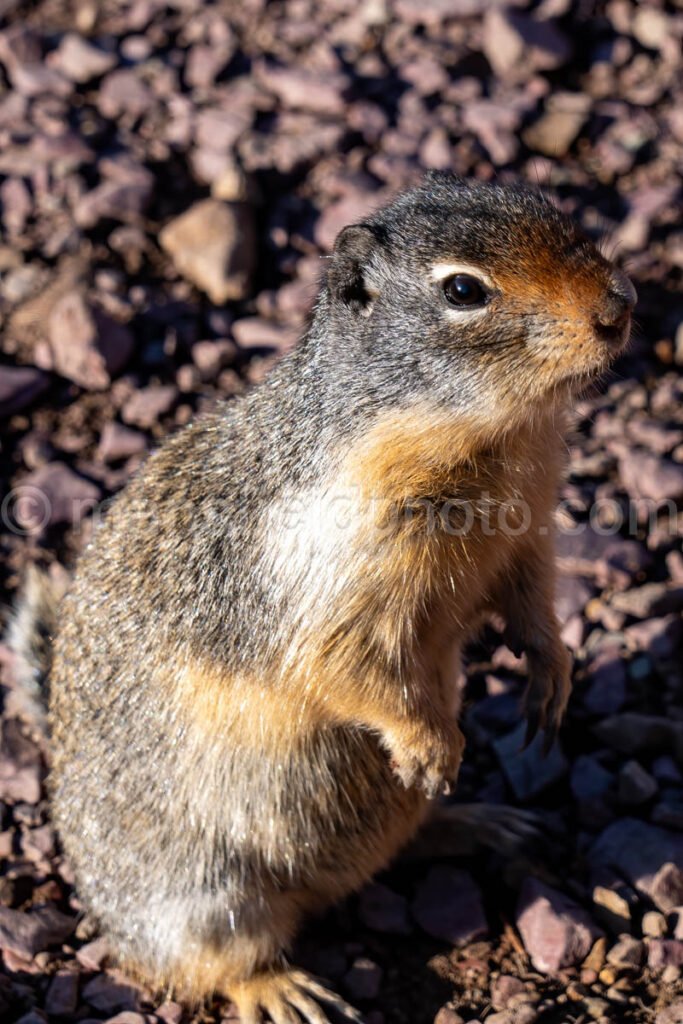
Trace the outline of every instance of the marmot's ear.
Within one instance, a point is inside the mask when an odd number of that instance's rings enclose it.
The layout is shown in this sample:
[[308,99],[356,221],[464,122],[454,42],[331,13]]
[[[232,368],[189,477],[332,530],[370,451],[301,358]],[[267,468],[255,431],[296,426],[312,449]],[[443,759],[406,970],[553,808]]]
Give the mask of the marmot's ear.
[[367,224],[345,226],[336,238],[331,264],[328,274],[328,284],[333,297],[342,302],[355,312],[359,312],[368,307],[373,296],[368,283],[368,264],[379,242],[372,229]]

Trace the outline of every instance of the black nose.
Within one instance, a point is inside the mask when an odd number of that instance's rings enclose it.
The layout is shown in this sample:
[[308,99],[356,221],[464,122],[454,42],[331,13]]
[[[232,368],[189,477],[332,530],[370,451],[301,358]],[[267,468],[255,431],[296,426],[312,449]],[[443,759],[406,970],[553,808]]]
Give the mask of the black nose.
[[596,328],[600,336],[607,342],[622,341],[624,330],[628,323],[637,299],[636,290],[627,276],[620,271],[614,270],[608,285],[601,309],[596,318]]

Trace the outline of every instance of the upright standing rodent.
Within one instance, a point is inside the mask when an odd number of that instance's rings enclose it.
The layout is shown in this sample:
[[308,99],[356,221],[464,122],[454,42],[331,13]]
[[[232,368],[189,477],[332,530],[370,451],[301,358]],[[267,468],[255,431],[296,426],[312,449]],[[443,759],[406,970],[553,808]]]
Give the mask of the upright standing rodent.
[[283,959],[304,913],[323,907],[365,883],[415,833],[433,797],[456,777],[463,750],[456,685],[461,647],[487,613],[500,610],[528,659],[527,711],[532,729],[556,730],[568,698],[570,665],[554,616],[552,515],[557,493],[564,404],[620,351],[627,337],[635,295],[632,286],[555,207],[536,193],[431,174],[424,184],[339,235],[306,337],[259,388],[191,424],[165,443],[118,498],[80,560],[72,587],[60,608],[50,676],[51,796],[56,823],[83,902],[121,957],[148,979],[191,999],[224,992],[237,1003],[243,1024],[327,1021],[320,1004],[342,1002]]

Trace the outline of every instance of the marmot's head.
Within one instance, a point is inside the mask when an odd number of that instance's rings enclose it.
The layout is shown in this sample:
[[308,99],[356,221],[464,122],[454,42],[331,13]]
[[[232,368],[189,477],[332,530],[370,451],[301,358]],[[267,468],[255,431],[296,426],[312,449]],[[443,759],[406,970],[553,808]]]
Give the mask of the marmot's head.
[[345,228],[337,238],[329,273],[326,315],[332,318],[336,338],[350,338],[353,358],[357,359],[360,345],[367,372],[374,374],[378,389],[419,398],[421,390],[474,414],[505,416],[523,404],[548,402],[571,393],[609,365],[627,342],[636,293],[628,278],[609,263],[573,222],[539,193],[519,188],[464,182],[448,175],[430,174],[420,188],[409,191],[362,223]]

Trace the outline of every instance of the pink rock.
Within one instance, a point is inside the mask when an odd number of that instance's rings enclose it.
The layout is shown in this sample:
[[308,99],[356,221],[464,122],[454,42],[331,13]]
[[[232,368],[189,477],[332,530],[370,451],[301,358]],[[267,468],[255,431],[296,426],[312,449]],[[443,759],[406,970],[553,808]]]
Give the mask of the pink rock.
[[657,1013],[654,1024],[683,1024],[683,999],[677,999],[666,1008]]
[[270,322],[258,317],[246,317],[235,321],[232,327],[232,333],[239,346],[244,349],[266,349],[282,353],[286,352],[295,345],[298,338],[297,332]]
[[33,138],[30,145],[29,153],[33,168],[38,164],[58,168],[61,173],[71,170],[84,163],[90,162],[94,157],[93,151],[83,140],[79,135],[71,131],[63,131],[53,136],[38,132]]
[[644,953],[644,943],[627,934],[622,934],[616,944],[609,951],[607,955],[607,962],[617,967],[637,969],[641,967]]
[[148,1024],[148,1019],[144,1014],[128,1010],[124,1010],[107,1019],[106,1024]]
[[148,87],[132,69],[118,69],[108,74],[101,84],[97,97],[97,104],[102,114],[109,118],[117,118],[124,114],[137,118],[147,111],[152,101],[152,95]]
[[519,113],[508,104],[500,103],[485,99],[467,104],[463,112],[463,119],[466,127],[475,134],[490,155],[493,162],[498,165],[509,163],[516,157],[519,147],[517,134],[520,118]]
[[418,887],[412,909],[415,918],[421,928],[431,936],[453,943],[468,942],[488,934],[488,925],[484,912],[479,888],[468,872],[446,866],[436,866],[430,870],[426,878]]
[[665,659],[675,656],[683,633],[683,625],[680,615],[672,614],[667,616],[651,618],[628,627],[624,631],[624,636],[629,647],[633,649],[646,651],[656,659]]
[[103,964],[109,953],[108,943],[104,937],[98,937],[98,938],[86,944],[76,951],[76,958],[81,965],[90,971],[99,971]]
[[115,421],[109,421],[103,426],[97,453],[101,460],[107,462],[113,462],[128,458],[146,450],[147,442],[145,435],[138,431],[129,428]]
[[256,240],[252,209],[249,204],[240,202],[228,203],[213,199],[206,199],[192,205],[183,213],[166,224],[159,234],[159,241],[181,275],[206,293],[214,304],[221,305],[227,301],[245,298],[249,291],[256,258]]
[[231,171],[234,165],[231,155],[226,151],[217,150],[206,147],[197,147],[190,152],[190,161],[194,177],[203,184],[212,184],[218,181]]
[[648,941],[648,965],[652,970],[659,971],[669,966],[683,967],[683,942],[673,939],[659,939],[655,938]]
[[499,1010],[505,1009],[512,998],[521,995],[525,990],[524,984],[520,979],[510,975],[502,974],[491,984],[491,999],[494,1009]]
[[585,910],[562,893],[553,889],[537,879],[529,877],[524,881],[517,909],[517,926],[535,968],[545,974],[552,974],[566,967],[575,966],[587,956],[594,942],[602,934]]
[[567,620],[561,628],[560,635],[563,643],[573,651],[577,651],[583,644],[586,632],[584,619],[578,614],[574,614]]
[[146,183],[130,181],[126,182],[111,180],[102,183],[80,198],[74,210],[74,215],[77,225],[86,228],[92,228],[102,220],[128,221],[138,219],[148,204],[152,193],[152,186]]
[[84,387],[97,390],[103,389],[108,385],[109,380],[101,353],[97,349],[97,328],[91,312],[82,294],[75,290],[62,296],[54,305],[48,319],[48,336],[52,353],[54,370]]
[[101,490],[93,483],[76,474],[63,462],[53,462],[38,469],[22,479],[17,491],[16,520],[23,529],[32,533],[57,524],[75,525],[96,506]]
[[668,500],[677,501],[683,499],[683,465],[668,460],[646,452],[627,450],[619,458],[619,473],[623,485],[630,495],[638,499],[649,499],[656,502]]
[[[43,973],[44,969],[37,963],[34,960],[19,956],[9,949],[4,949],[2,952],[2,960],[8,971],[14,974],[27,974],[32,975]],[[36,1020],[40,1024],[44,1024],[43,1018],[39,1018],[37,1014],[27,1015],[34,1018],[29,1024],[36,1024]]]
[[166,1024],[180,1024],[183,1013],[183,1008],[179,1003],[172,1001],[167,1001],[155,1010],[155,1015],[161,1019]]
[[170,411],[177,398],[178,392],[176,387],[172,385],[152,385],[137,391],[127,400],[122,410],[122,416],[125,422],[147,429],[155,425],[161,416]]
[[527,75],[536,70],[549,70],[560,66],[566,62],[571,53],[571,45],[564,33],[550,20],[537,20],[525,12],[496,6],[491,6],[484,19],[482,44],[485,55],[495,72],[505,78],[516,65],[523,66]]
[[62,74],[41,63],[17,63],[10,71],[10,80],[17,92],[24,96],[31,98],[46,94],[64,97],[68,96],[72,90],[72,85]]
[[110,70],[117,63],[116,54],[106,52],[88,42],[81,36],[75,33],[67,33],[62,39],[58,48],[51,56],[50,64],[63,74],[67,78],[74,82],[83,83],[100,76]]
[[322,74],[298,67],[276,67],[263,64],[258,67],[257,78],[262,85],[276,96],[285,107],[330,115],[338,115],[344,113],[345,105],[343,93],[348,86],[348,77],[342,74],[328,73]]
[[449,83],[449,76],[442,63],[430,57],[416,57],[401,67],[401,75],[402,79],[414,85],[417,93],[422,96],[429,96],[442,91]]
[[674,910],[677,906],[683,905],[683,872],[680,865],[670,862],[665,862],[653,878],[649,894],[655,904],[662,912],[667,913]]
[[593,578],[603,570],[605,553],[609,550],[614,539],[599,533],[588,523],[566,523],[561,519],[558,524],[557,537],[558,567],[562,573]]
[[220,372],[224,368],[234,362],[237,354],[237,348],[234,342],[228,339],[220,339],[215,341],[199,341],[192,347],[192,359],[203,380],[213,380]]
[[295,280],[284,285],[277,291],[276,298],[277,309],[283,316],[293,319],[301,320],[306,311],[310,309],[315,298],[315,284],[307,280]]
[[36,746],[22,733],[19,722],[16,718],[6,718],[1,722],[0,761],[0,798],[14,803],[19,802],[35,805],[39,800],[41,795],[43,768],[41,756]]
[[636,442],[649,448],[658,455],[663,455],[672,451],[675,447],[683,442],[683,430],[669,427],[658,421],[649,419],[634,419],[627,423],[628,431],[630,435]]
[[[396,0],[395,5],[396,14],[401,20],[413,25],[438,26],[447,19],[452,18],[454,13],[453,0]],[[481,15],[489,5],[488,0],[458,0],[457,15],[461,18],[470,16]]]
[[0,906],[0,948],[9,950],[19,956],[30,959],[37,953],[51,945],[60,943],[75,930],[77,920],[60,913],[52,904],[24,912]]
[[208,107],[199,112],[196,119],[195,137],[199,146],[221,152],[231,151],[240,136],[250,124],[250,118],[244,112]]
[[571,575],[560,576],[556,584],[555,601],[555,609],[561,623],[565,623],[573,614],[581,612],[594,593],[593,589],[580,577]]
[[50,825],[44,825],[30,830],[23,835],[22,840],[22,848],[27,858],[38,862],[48,860],[55,854],[55,835],[54,831]]
[[133,336],[126,326],[118,323],[102,311],[91,309],[82,292],[76,289],[65,294],[54,304],[48,319],[48,334],[53,370],[85,388],[92,390],[102,390],[109,385],[111,377],[121,371],[130,357],[133,346]]
[[184,75],[186,83],[192,88],[206,89],[212,85],[216,78],[225,67],[233,55],[235,47],[229,41],[221,45],[210,45],[196,44],[190,48],[185,64]]
[[[451,1006],[445,1005],[437,1013],[434,1019],[434,1024],[464,1024],[463,1018]],[[470,1020],[469,1024],[474,1024],[476,1023]]]
[[317,244],[324,250],[331,251],[337,236],[343,227],[361,220],[376,209],[383,199],[380,193],[356,192],[324,208],[315,226],[314,233]]
[[2,204],[2,218],[7,231],[12,235],[19,235],[23,230],[27,220],[33,209],[33,200],[22,178],[7,178],[0,186],[0,200]]
[[427,169],[448,170],[451,166],[453,158],[451,145],[447,133],[442,129],[437,127],[427,135],[420,145],[419,153],[421,165]]

